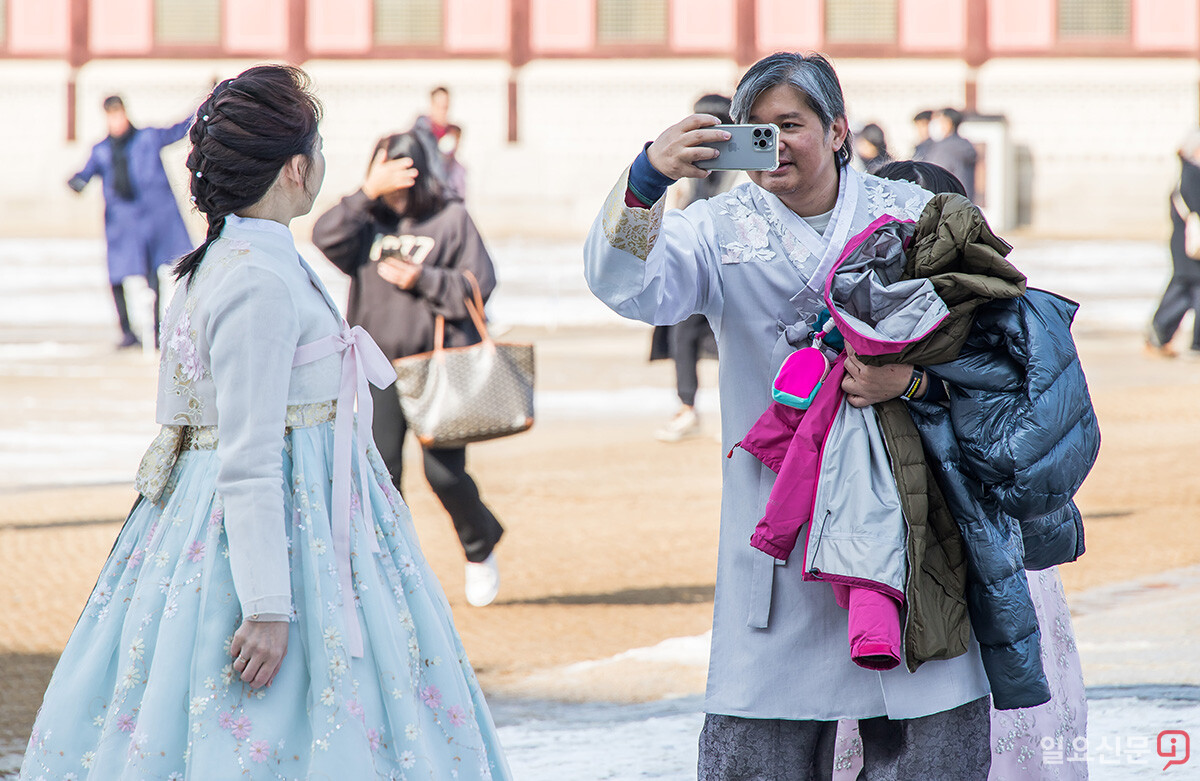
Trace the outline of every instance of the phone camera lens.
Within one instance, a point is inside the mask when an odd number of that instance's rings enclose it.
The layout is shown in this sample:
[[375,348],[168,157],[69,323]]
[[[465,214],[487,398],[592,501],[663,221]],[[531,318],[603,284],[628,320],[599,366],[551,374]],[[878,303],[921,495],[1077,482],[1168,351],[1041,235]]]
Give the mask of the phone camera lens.
[[766,137],[770,137],[772,134],[772,130],[769,128],[764,128],[763,131],[763,136]]
[[753,136],[756,138],[761,138],[763,134],[763,130],[760,128],[756,128],[753,132]]

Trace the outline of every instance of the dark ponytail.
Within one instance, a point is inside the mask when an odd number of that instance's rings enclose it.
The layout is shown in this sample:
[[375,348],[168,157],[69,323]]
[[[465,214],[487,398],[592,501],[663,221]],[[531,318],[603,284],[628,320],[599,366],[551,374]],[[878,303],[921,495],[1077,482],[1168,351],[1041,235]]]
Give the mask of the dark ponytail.
[[309,90],[310,80],[302,70],[291,66],[265,65],[254,67],[217,85],[197,111],[189,136],[192,148],[186,163],[190,173],[191,200],[208,221],[208,231],[204,243],[178,261],[174,269],[177,280],[188,278],[197,269],[209,246],[221,233],[227,217],[260,201],[270,189],[285,164],[296,155],[312,158],[322,107]]

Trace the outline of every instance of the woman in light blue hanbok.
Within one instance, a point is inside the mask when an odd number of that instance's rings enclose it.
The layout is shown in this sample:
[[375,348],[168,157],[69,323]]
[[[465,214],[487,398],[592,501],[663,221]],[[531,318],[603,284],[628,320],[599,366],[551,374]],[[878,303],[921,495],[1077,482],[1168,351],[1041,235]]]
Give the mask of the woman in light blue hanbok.
[[418,547],[411,519],[371,441],[369,383],[383,388],[395,378],[387,361],[364,330],[348,327],[317,277],[297,253],[287,224],[309,211],[324,174],[317,106],[301,70],[262,65],[218,85],[197,112],[188,164],[196,206],[210,220],[207,240],[176,267],[182,283],[164,322],[157,417],[164,426],[138,470],[139,499],[122,530],[50,682],[21,767],[21,779],[508,779],[509,774],[486,703],[460,643],[444,596]]

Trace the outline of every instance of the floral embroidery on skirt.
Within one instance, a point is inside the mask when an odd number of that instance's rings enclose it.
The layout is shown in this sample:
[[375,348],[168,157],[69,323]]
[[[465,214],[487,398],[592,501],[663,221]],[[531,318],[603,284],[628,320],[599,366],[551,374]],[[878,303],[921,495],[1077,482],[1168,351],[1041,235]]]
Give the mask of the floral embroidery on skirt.
[[[353,513],[368,513],[365,528],[374,528],[379,554],[357,533],[352,540],[354,594],[340,594],[329,521],[333,423],[290,430],[284,460],[293,606],[287,655],[272,685],[254,692],[234,674],[228,649],[242,617],[230,570],[222,504],[215,490],[217,451],[182,449],[160,502],[140,501],[131,512],[56,669],[32,733],[20,778],[184,779],[201,778],[508,779],[508,772],[486,704],[454,627],[446,599],[420,552],[410,517],[374,447],[369,448],[369,496],[354,495]],[[345,646],[343,599],[354,599],[365,635],[364,656],[353,658]]]

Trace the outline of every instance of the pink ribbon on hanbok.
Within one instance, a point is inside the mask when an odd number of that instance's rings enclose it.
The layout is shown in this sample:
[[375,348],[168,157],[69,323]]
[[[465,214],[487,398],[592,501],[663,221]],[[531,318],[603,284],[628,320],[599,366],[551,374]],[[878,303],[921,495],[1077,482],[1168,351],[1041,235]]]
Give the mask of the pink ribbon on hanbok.
[[[373,406],[368,384],[382,389],[394,383],[396,376],[391,364],[369,334],[360,326],[350,327],[343,319],[341,332],[298,347],[292,367],[304,365],[337,353],[341,354],[341,379],[335,419],[335,430],[331,524],[333,546],[338,569],[349,652],[354,657],[363,657],[363,636],[356,609],[352,580],[350,540],[351,514],[352,443],[357,438],[362,526],[372,552],[381,550],[371,525],[365,522],[369,500],[367,474],[367,442],[371,434]],[[357,401],[357,416],[353,413]]]

